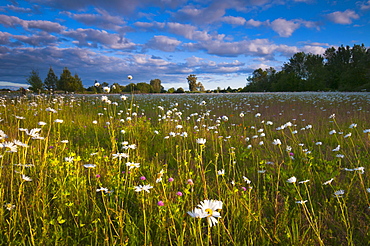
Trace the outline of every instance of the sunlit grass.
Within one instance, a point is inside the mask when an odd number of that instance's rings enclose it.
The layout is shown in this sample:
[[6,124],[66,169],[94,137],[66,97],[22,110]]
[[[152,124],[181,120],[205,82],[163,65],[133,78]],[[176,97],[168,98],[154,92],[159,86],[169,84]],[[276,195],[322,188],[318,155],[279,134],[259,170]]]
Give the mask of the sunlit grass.
[[237,94],[215,95],[137,95],[133,97],[107,96],[52,96],[4,97],[0,99],[0,138],[1,144],[0,197],[3,202],[1,207],[0,240],[4,245],[252,245],[361,245],[369,241],[370,183],[368,178],[370,138],[370,98],[368,94],[307,93],[293,94]]

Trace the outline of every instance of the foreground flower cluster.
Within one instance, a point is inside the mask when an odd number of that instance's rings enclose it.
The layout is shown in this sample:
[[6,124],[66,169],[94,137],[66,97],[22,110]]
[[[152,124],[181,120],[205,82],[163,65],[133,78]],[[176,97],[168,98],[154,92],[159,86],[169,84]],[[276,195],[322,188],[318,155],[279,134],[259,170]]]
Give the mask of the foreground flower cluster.
[[369,240],[370,188],[368,173],[370,166],[370,95],[366,93],[277,93],[270,94],[134,95],[96,96],[52,95],[0,96],[0,198],[4,202],[0,208],[0,241],[6,245],[216,245],[360,245]]

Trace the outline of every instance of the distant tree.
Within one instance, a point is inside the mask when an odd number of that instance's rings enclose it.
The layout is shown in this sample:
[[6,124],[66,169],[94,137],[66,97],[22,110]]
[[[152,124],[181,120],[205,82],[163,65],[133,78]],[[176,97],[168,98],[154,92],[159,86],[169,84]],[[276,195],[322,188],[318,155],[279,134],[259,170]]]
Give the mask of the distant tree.
[[39,75],[38,71],[34,70],[33,69],[30,73],[29,77],[27,79],[28,84],[30,84],[30,85],[29,89],[35,92],[41,92],[43,90],[44,86],[44,85]]
[[197,91],[197,79],[196,75],[192,74],[187,77],[187,78],[189,86],[189,91],[194,92],[192,91]]
[[152,86],[150,84],[143,82],[139,82],[141,83],[137,83],[136,88],[138,92],[143,93],[150,93],[152,90]]
[[196,87],[196,91],[199,91],[204,92],[205,90],[205,88],[201,82],[197,82]]
[[181,87],[180,87],[174,92],[177,93],[185,93],[185,90]]
[[111,87],[111,92],[114,93],[120,93],[121,91],[121,86],[117,83],[113,83],[113,85]]
[[170,93],[174,93],[175,92],[175,88],[171,87],[173,88],[169,88],[167,92]]
[[71,92],[81,92],[84,90],[83,86],[82,81],[78,75],[76,73],[74,77],[66,66],[63,70],[62,74],[61,74],[57,84],[57,90],[59,90]]
[[154,79],[150,81],[150,85],[152,86],[152,92],[154,93],[158,93],[162,92],[163,88],[163,86],[161,84],[161,80],[159,79]]
[[136,84],[135,83],[131,83],[127,85],[126,85],[124,89],[125,90],[121,90],[124,92],[133,93],[136,89],[137,91],[136,86]]
[[61,74],[59,79],[57,83],[57,90],[67,91],[68,85],[69,84],[72,82],[70,81],[74,79],[71,73],[67,67],[66,66],[63,70],[62,74]]
[[55,90],[57,85],[58,79],[58,78],[55,74],[52,68],[53,67],[50,67],[48,72],[47,76],[44,81],[44,85],[46,90]]
[[78,75],[77,72],[74,76],[74,80],[72,80],[72,82],[69,86],[68,91],[79,92],[83,92],[84,90],[83,84],[81,79]]

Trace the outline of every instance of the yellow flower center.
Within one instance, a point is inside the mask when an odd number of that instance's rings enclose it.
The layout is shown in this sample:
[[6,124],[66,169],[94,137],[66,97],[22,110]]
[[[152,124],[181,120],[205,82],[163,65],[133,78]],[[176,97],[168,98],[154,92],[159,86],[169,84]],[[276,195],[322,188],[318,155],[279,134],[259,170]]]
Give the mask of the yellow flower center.
[[208,209],[205,210],[205,212],[207,212],[209,216],[212,216],[213,212],[213,210],[208,208]]

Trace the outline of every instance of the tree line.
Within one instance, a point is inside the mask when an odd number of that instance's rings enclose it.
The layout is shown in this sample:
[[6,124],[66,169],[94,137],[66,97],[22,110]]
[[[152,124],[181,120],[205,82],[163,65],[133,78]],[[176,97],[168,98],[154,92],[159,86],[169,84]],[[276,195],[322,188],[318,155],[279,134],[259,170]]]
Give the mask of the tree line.
[[272,67],[265,69],[255,69],[251,76],[247,78],[248,83],[242,91],[246,92],[281,91],[354,91],[370,91],[370,50],[363,45],[355,45],[352,47],[340,45],[337,49],[333,47],[326,49],[323,55],[318,55],[309,53],[299,52],[295,54],[282,66],[282,70],[278,72]]
[[[47,76],[43,82],[37,70],[32,70],[26,82],[30,85],[29,90],[40,93],[47,91],[53,92],[58,91],[67,92],[71,92],[110,93],[122,93],[120,92],[132,93],[185,93],[185,91],[182,87],[176,88],[171,88],[166,91],[162,85],[160,79],[152,79],[149,84],[144,82],[136,83],[130,83],[127,85],[121,85],[117,83],[110,85],[106,82],[99,83],[96,79],[94,85],[85,89],[81,80],[77,73],[73,76],[66,66],[58,79],[52,67],[50,67]],[[202,83],[198,81],[196,75],[192,74],[187,77],[190,92],[204,92],[205,89]],[[132,79],[131,74],[127,79]]]

